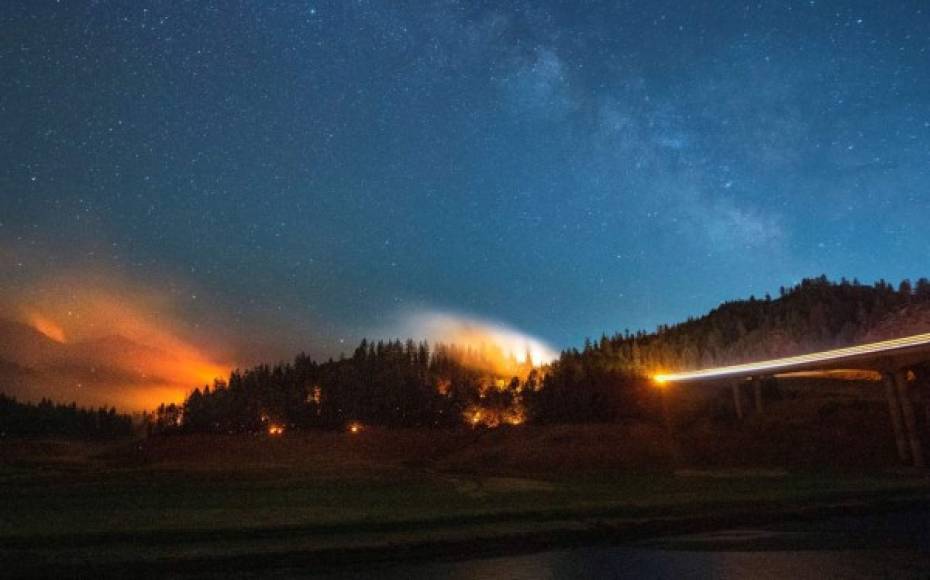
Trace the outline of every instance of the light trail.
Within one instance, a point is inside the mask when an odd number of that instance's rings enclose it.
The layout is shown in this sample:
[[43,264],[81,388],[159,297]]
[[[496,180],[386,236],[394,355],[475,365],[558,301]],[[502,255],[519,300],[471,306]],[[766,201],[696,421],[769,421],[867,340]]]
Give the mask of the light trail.
[[768,374],[779,371],[787,372],[796,367],[809,368],[815,363],[840,361],[870,355],[892,354],[893,352],[915,347],[925,346],[930,347],[930,332],[901,338],[795,356],[729,366],[675,373],[662,373],[654,375],[653,379],[658,383],[678,382],[703,379],[708,379],[757,374]]

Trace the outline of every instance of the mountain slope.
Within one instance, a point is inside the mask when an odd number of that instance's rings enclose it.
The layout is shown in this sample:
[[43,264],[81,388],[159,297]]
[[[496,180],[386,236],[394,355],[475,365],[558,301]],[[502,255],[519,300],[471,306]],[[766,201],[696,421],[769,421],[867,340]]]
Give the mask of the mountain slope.
[[166,398],[178,399],[199,384],[196,379],[183,372],[186,363],[173,354],[162,349],[139,343],[120,335],[114,335],[70,343],[56,342],[29,326],[12,320],[0,319],[0,391],[25,400],[33,400],[46,397],[92,405],[108,404],[134,409],[151,406]]

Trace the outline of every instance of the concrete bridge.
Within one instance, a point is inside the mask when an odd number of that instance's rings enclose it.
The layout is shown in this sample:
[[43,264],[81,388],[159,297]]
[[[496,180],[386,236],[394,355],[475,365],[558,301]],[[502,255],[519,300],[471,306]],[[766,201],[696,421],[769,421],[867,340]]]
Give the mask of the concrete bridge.
[[899,456],[903,463],[923,468],[925,461],[911,395],[917,374],[915,369],[930,362],[930,333],[926,333],[895,339],[777,359],[685,372],[658,374],[653,377],[657,383],[689,383],[728,384],[732,387],[735,411],[738,418],[743,419],[742,386],[748,384],[752,386],[756,411],[763,412],[761,379],[796,373],[841,370],[873,371],[880,374],[884,384],[890,419]]

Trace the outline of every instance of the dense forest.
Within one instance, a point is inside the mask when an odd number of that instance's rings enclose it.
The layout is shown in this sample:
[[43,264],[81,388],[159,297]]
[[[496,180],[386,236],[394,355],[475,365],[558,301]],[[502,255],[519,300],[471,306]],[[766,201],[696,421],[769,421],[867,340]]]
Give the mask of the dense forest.
[[[586,342],[582,348],[565,350],[553,364],[535,369],[529,359],[522,363],[490,347],[477,350],[409,341],[371,342],[364,339],[351,356],[319,363],[302,354],[290,363],[234,371],[228,380],[194,391],[182,405],[162,405],[154,416],[153,431],[280,432],[286,429],[341,428],[354,422],[390,426],[516,425],[526,421],[543,422],[612,421],[651,414],[648,377],[657,372],[713,366],[824,349],[882,337],[881,331],[902,334],[928,330],[914,327],[930,320],[918,314],[930,312],[930,280],[902,281],[897,288],[883,281],[868,286],[855,281],[831,282],[821,277],[805,280],[791,289],[780,289],[778,298],[768,296],[725,303],[702,317],[671,326],[661,326],[654,332],[621,333]],[[890,321],[903,320],[903,325],[888,327]],[[504,359],[511,361],[508,365],[490,363]]]
[[[431,347],[427,342],[395,341],[371,343],[364,339],[351,357],[319,363],[304,355],[297,356],[293,362],[274,366],[260,365],[251,369],[233,372],[228,380],[194,391],[182,405],[161,405],[155,414],[153,428],[157,432],[177,430],[230,432],[250,432],[280,428],[338,428],[352,421],[389,426],[445,426],[461,424],[464,416],[474,423],[496,425],[502,422],[517,424],[524,421],[523,390],[537,388],[539,374],[530,361],[520,363],[490,346],[476,350],[441,344]],[[503,370],[498,361],[509,359],[510,363]]]
[[706,315],[672,326],[662,326],[654,333],[623,334],[606,339],[610,350],[634,368],[653,371],[702,368],[817,351],[900,334],[923,332],[929,329],[919,317],[911,317],[897,328],[888,329],[890,336],[875,335],[883,324],[910,308],[930,306],[930,281],[922,277],[913,285],[905,279],[897,288],[882,280],[871,286],[845,280],[834,283],[822,277],[804,280],[792,289],[781,288],[777,300],[768,296],[725,303]]
[[40,436],[56,436],[68,438],[95,439],[106,439],[130,436],[134,430],[131,416],[117,413],[115,408],[102,408],[96,409],[78,407],[75,403],[69,405],[55,404],[45,398],[37,404],[20,402],[13,398],[0,394],[0,437],[15,436],[19,437]]

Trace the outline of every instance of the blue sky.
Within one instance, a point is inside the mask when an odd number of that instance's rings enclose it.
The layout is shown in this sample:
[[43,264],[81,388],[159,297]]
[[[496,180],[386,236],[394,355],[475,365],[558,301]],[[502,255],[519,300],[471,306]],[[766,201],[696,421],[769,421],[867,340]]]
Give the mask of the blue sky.
[[560,348],[579,344],[584,337],[678,321],[734,298],[763,294],[818,274],[867,280],[925,276],[930,208],[930,13],[921,2],[604,2],[189,2],[13,2],[0,16],[0,155],[0,283],[18,297],[40,294],[63,273],[82,272],[163,294],[192,335],[223,336],[240,349],[285,356],[298,350],[332,355],[367,334],[401,332],[406,316],[423,311],[454,312],[519,328]]

